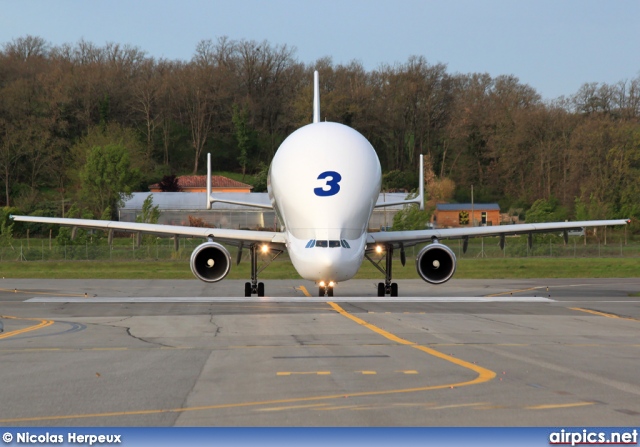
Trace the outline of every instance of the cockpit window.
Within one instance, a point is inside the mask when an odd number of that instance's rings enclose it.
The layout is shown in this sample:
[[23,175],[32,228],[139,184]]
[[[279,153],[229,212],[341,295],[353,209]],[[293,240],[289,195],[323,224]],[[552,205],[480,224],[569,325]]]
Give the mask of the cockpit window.
[[306,244],[305,248],[319,247],[324,248],[339,248],[341,247],[349,249],[351,248],[346,240],[311,240]]

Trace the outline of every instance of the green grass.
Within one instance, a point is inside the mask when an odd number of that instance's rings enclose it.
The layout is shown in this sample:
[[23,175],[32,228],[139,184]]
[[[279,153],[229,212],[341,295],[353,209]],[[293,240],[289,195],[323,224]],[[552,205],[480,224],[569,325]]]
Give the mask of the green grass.
[[640,258],[505,258],[503,259],[464,259],[460,261],[458,270],[461,275],[455,277],[463,277],[467,279],[480,279],[484,278],[495,279],[503,278],[508,279],[531,278],[627,278],[640,277]]
[[[507,258],[505,259],[460,259],[454,278],[459,279],[507,279],[530,278],[571,278],[640,277],[640,258]],[[18,262],[0,262],[0,278],[92,279],[194,279],[189,267],[188,261],[118,261]],[[261,279],[300,279],[290,262],[277,260],[259,275]],[[401,266],[399,262],[394,262],[394,279],[419,279],[414,262],[409,258],[405,267]],[[362,279],[381,279],[382,275],[366,260],[355,278]],[[247,279],[249,275],[249,262],[242,262],[239,266],[233,265],[227,279]]]

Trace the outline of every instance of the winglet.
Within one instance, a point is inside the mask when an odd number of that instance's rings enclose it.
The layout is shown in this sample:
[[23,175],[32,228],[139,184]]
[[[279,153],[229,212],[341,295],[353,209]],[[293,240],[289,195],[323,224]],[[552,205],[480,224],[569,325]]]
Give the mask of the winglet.
[[237,200],[224,199],[217,197],[212,196],[212,179],[211,172],[212,174],[211,163],[211,156],[209,152],[207,155],[207,178],[206,187],[207,191],[206,208],[207,210],[211,210],[214,202],[231,204],[243,206],[260,208],[265,209],[274,209],[271,203],[266,204],[264,203],[247,201]]
[[375,208],[382,207],[399,205],[416,204],[418,205],[420,210],[424,210],[424,167],[423,156],[424,155],[420,154],[419,179],[418,192],[418,196],[414,198],[406,200],[393,202],[379,202],[374,205]]
[[314,85],[313,108],[313,123],[320,123],[320,104],[319,81],[319,74],[317,70],[314,73]]
[[206,184],[207,192],[206,209],[209,210],[212,208],[211,203],[211,193],[212,189],[211,178],[211,157],[209,152],[207,155],[207,175]]

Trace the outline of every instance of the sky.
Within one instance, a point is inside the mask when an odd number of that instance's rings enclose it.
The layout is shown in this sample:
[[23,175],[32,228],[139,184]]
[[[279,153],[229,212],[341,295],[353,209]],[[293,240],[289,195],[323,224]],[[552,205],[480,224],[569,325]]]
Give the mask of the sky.
[[354,60],[359,61],[368,70],[374,70],[384,64],[403,64],[413,55],[424,56],[430,64],[444,63],[450,73],[488,73],[493,76],[512,74],[538,91],[545,100],[574,94],[586,82],[613,84],[640,76],[640,0],[305,0],[0,0],[0,45],[27,35],[40,36],[52,44],[75,43],[82,39],[100,46],[110,42],[135,46],[156,58],[190,60],[199,41],[226,36],[234,40],[268,41],[272,45],[285,45],[296,48],[295,58],[308,65],[323,57],[330,57],[334,64],[346,64]]

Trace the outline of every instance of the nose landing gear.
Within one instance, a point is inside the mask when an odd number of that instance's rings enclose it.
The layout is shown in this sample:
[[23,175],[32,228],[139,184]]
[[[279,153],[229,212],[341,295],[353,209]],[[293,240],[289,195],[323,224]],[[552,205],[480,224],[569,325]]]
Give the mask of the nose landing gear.
[[319,297],[325,297],[323,296],[332,297],[334,296],[333,291],[335,283],[332,281],[327,284],[325,284],[323,280],[319,284]]

